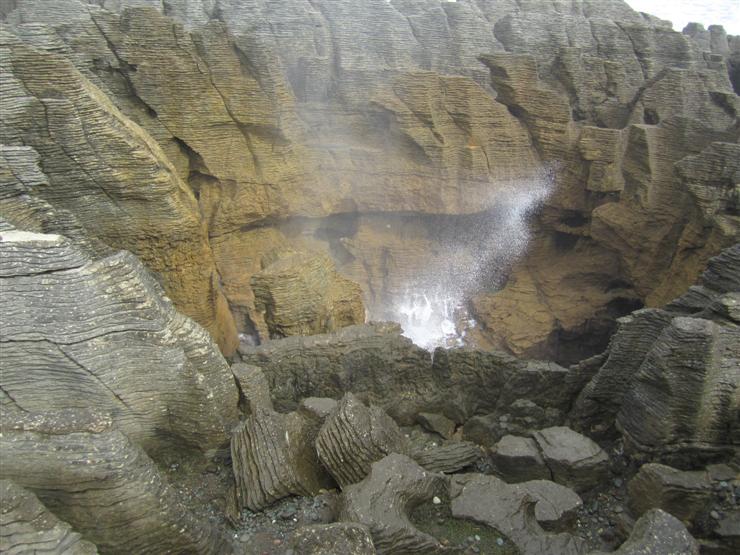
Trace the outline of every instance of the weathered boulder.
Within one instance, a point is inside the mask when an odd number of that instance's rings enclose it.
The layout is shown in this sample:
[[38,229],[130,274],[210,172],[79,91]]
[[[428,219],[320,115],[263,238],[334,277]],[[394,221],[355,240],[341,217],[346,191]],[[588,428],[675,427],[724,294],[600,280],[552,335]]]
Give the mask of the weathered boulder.
[[239,507],[246,507],[254,511],[261,510],[278,500],[289,495],[317,495],[320,489],[330,487],[330,480],[319,463],[314,448],[318,424],[298,413],[281,414],[258,406],[245,421],[235,428],[232,434],[231,451]]
[[347,393],[330,416],[326,418],[316,438],[315,444],[319,459],[342,488],[362,480],[370,471],[372,464],[393,453],[406,454],[409,448],[407,441],[395,422],[381,409],[373,405],[367,407],[351,393]]
[[539,481],[510,485],[493,476],[475,475],[462,475],[453,477],[451,488],[451,508],[454,517],[471,519],[499,530],[513,542],[521,553],[535,555],[546,553],[555,555],[582,554],[587,552],[586,541],[567,533],[547,533],[537,522],[541,519],[557,529],[557,523],[564,515],[566,523],[573,519],[575,509],[581,504],[580,498],[569,489],[555,484]]
[[590,439],[566,427],[549,428],[535,432],[533,436],[540,450],[545,463],[550,470],[555,481],[567,485],[580,492],[590,489],[606,480],[608,473],[609,458],[605,451]]
[[192,552],[213,554],[231,553],[231,545],[209,522],[198,519],[182,502],[178,494],[143,450],[113,426],[112,418],[84,409],[41,412],[6,411],[4,407],[0,445],[3,454],[0,476],[34,492],[49,510],[95,544],[102,551],[112,553],[133,553]]
[[439,472],[447,474],[457,472],[476,463],[484,457],[484,452],[478,445],[469,442],[449,441],[440,445],[436,445],[420,449],[414,449],[410,452],[410,456],[420,465],[431,472]]
[[419,413],[416,418],[418,423],[425,429],[428,431],[436,433],[446,439],[450,439],[455,431],[455,423],[443,415],[432,413]]
[[75,532],[69,524],[59,519],[45,507],[34,494],[8,480],[0,480],[0,552],[14,555],[24,553],[55,553],[71,555],[91,555],[99,553],[97,549],[91,542],[82,539],[79,533]]
[[621,555],[699,555],[699,545],[678,519],[659,509],[651,509],[637,521],[629,537],[614,553]]
[[702,471],[682,471],[660,464],[649,463],[641,466],[639,471],[629,482],[628,487],[630,508],[639,516],[651,509],[661,509],[677,518],[690,528],[693,526],[698,516],[706,516],[712,503],[712,484],[706,472]]
[[331,332],[346,326],[365,323],[365,311],[359,286],[336,273],[334,263],[326,256],[319,256],[302,253],[283,254],[252,277],[251,285],[254,292],[256,309],[265,322],[271,339],[296,335],[312,335]]
[[490,453],[491,462],[494,467],[495,474],[510,483],[525,482],[529,480],[548,479],[553,478],[550,470],[546,465],[539,450],[538,445],[534,440],[530,438],[507,435],[493,446]]
[[372,555],[376,553],[370,532],[367,526],[356,523],[335,523],[326,525],[313,525],[300,527],[292,534],[287,544],[287,549],[292,549],[296,554],[307,555]]
[[231,365],[231,371],[239,388],[240,396],[240,407],[243,413],[247,415],[251,414],[259,408],[271,410],[273,409],[268,380],[261,368],[241,363],[236,363]]
[[178,312],[147,269],[130,253],[120,252],[97,259],[59,235],[9,230],[0,233],[0,309],[4,315],[0,328],[0,380],[3,389],[20,409],[32,412],[53,409],[93,408],[110,413],[118,428],[155,457],[162,450],[213,452],[226,441],[230,427],[237,421],[237,392],[226,362],[204,329]]
[[414,507],[437,496],[447,497],[447,482],[443,475],[426,471],[405,455],[391,454],[372,465],[370,472],[365,479],[358,483],[349,485],[344,489],[340,498],[339,521],[358,522],[367,526],[372,536],[375,547],[379,552],[393,554],[410,553],[431,554],[444,552],[443,546],[433,537],[421,532],[412,525],[408,517],[409,511]]

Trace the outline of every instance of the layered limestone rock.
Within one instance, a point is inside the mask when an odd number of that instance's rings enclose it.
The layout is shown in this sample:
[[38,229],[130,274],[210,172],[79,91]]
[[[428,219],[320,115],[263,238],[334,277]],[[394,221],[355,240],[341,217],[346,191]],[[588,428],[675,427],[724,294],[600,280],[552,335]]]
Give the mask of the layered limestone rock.
[[579,395],[570,416],[572,422],[592,433],[607,435],[613,433],[615,423],[633,448],[684,466],[694,461],[737,452],[739,443],[737,426],[738,394],[740,383],[737,366],[740,359],[737,296],[740,289],[740,246],[735,245],[711,260],[699,283],[663,309],[645,309],[620,320],[620,327],[611,344],[605,361]]
[[79,533],[75,532],[68,523],[60,520],[43,505],[34,494],[8,480],[0,480],[0,549],[5,553],[12,554],[48,552],[81,555],[97,555],[98,549],[88,541],[82,539]]
[[[512,194],[530,192],[543,168],[552,168],[555,190],[539,220],[531,251],[501,292],[499,280],[476,279],[474,308],[481,345],[496,345],[516,354],[556,356],[566,362],[603,349],[613,319],[643,304],[662,305],[693,281],[708,258],[737,239],[737,101],[729,75],[736,75],[738,42],[718,28],[675,33],[666,22],[635,12],[620,0],[555,3],[319,0],[282,2],[181,0],[165,2],[59,0],[51,10],[43,0],[21,0],[1,7],[0,14],[15,37],[6,53],[11,81],[6,144],[36,146],[53,186],[62,195],[43,195],[53,205],[75,212],[84,227],[113,247],[130,249],[164,277],[166,288],[178,307],[209,329],[228,353],[235,334],[222,289],[240,332],[268,335],[259,318],[250,278],[261,271],[260,258],[288,248],[310,256],[331,254],[339,272],[362,285],[371,314],[380,314],[419,277],[434,276],[450,249],[442,235],[421,229],[439,227],[439,216],[449,216],[445,226],[465,225],[470,214],[490,219]],[[86,146],[80,128],[97,135],[134,136],[119,158],[137,163],[123,168],[110,136],[98,154]],[[38,87],[51,75],[63,76],[54,97]],[[105,218],[93,219],[79,192],[104,209]],[[157,184],[144,192],[118,194],[136,182]],[[91,94],[109,118],[82,100]],[[461,264],[452,281],[458,281],[473,264]],[[157,218],[140,219],[142,201]],[[135,168],[140,164],[157,169],[152,176]],[[149,153],[138,151],[144,133]],[[63,144],[70,156],[61,155],[53,146]],[[40,106],[51,106],[46,124]]]
[[477,414],[500,416],[512,412],[528,412],[533,404],[538,406],[549,424],[559,424],[563,413],[570,405],[580,386],[569,370],[551,362],[519,360],[501,352],[487,352],[464,349],[436,350],[433,362],[430,353],[401,336],[398,326],[378,323],[361,326],[350,326],[335,333],[306,337],[293,337],[270,341],[256,347],[242,345],[239,352],[244,362],[263,368],[268,379],[277,410],[292,410],[304,397],[317,396],[339,399],[349,390],[361,398],[384,409],[401,424],[413,425],[419,412],[437,412],[460,424]]
[[[4,84],[1,143],[31,146],[37,151],[49,185],[15,174],[31,195],[39,197],[56,208],[73,214],[87,234],[115,248],[131,250],[151,269],[161,275],[166,291],[178,308],[207,328],[226,354],[236,348],[236,330],[220,286],[204,226],[191,190],[180,178],[168,158],[152,137],[117,109],[110,98],[88,80],[60,53],[32,47],[4,30],[1,38],[3,49],[2,68]],[[47,85],[55,82],[53,92]]]
[[258,511],[263,509],[281,498],[291,495],[317,495],[320,489],[330,486],[330,481],[321,467],[314,448],[314,444],[319,424],[298,413],[282,414],[258,406],[245,421],[234,429],[231,442],[231,453],[236,484],[237,499],[240,507]]
[[3,404],[2,433],[0,437],[3,459],[0,475],[35,493],[48,509],[94,543],[102,551],[112,553],[161,553],[166,551],[208,553],[231,553],[231,547],[218,531],[192,514],[149,457],[123,433],[114,427],[110,418],[88,410],[68,410],[37,412],[14,412]]
[[412,508],[437,496],[446,496],[447,488],[446,479],[440,474],[427,472],[406,456],[399,454],[391,454],[372,465],[370,472],[364,480],[345,488],[340,499],[339,521],[358,522],[367,526],[372,534],[374,545],[380,553],[444,553],[444,548],[437,539],[415,528],[407,515]]
[[252,277],[252,288],[254,292],[256,309],[264,321],[272,339],[296,335],[313,335],[324,332],[330,332],[346,326],[364,323],[365,313],[359,285],[337,275],[330,258],[323,256],[307,256],[296,253],[281,256]]
[[373,463],[392,453],[406,454],[409,450],[407,442],[395,422],[380,408],[372,405],[367,407],[349,392],[342,399],[336,408],[323,424],[316,438],[316,449],[320,461],[329,471],[342,488],[362,480],[368,474]]
[[0,304],[4,317],[0,330],[2,389],[18,410],[33,412],[54,409],[90,408],[110,413],[117,427],[154,457],[161,451],[212,452],[228,440],[228,432],[237,418],[237,391],[227,364],[204,329],[175,310],[153,277],[131,253],[119,252],[96,259],[61,235],[21,231],[10,228],[0,232]]

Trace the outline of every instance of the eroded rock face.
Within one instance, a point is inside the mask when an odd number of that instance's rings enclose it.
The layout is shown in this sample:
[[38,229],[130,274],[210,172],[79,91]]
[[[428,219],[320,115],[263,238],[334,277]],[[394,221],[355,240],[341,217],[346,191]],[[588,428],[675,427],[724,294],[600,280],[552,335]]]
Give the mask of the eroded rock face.
[[74,531],[68,523],[60,520],[45,507],[34,494],[8,480],[0,480],[0,548],[4,553],[15,554],[34,552],[64,553],[78,555],[97,555],[98,550],[93,544],[81,538],[80,534]]
[[606,360],[580,394],[570,415],[571,422],[593,434],[605,436],[613,434],[615,421],[632,448],[680,466],[689,466],[699,461],[735,452],[740,444],[737,423],[739,376],[738,371],[740,329],[736,315],[737,295],[740,290],[740,246],[735,245],[711,260],[699,283],[663,309],[641,310],[621,320],[619,329],[612,342]]
[[[166,2],[59,0],[51,10],[42,0],[22,0],[3,6],[1,14],[15,38],[7,38],[10,86],[5,143],[34,145],[40,152],[58,193],[66,187],[74,193],[43,198],[78,215],[83,226],[117,248],[129,248],[162,275],[175,304],[210,330],[228,353],[235,340],[228,307],[240,332],[270,335],[260,321],[250,278],[263,271],[261,258],[291,249],[309,257],[331,254],[340,273],[362,285],[369,308],[380,311],[411,285],[415,276],[433,277],[448,258],[440,227],[468,226],[466,218],[501,206],[554,164],[555,185],[527,255],[503,290],[493,294],[483,282],[473,303],[481,341],[516,353],[571,361],[603,348],[613,321],[643,303],[661,305],[691,284],[709,257],[736,240],[737,98],[732,89],[739,42],[719,30],[672,32],[667,23],[632,11],[624,2],[579,0],[563,8],[559,3],[317,1],[251,2],[184,0]],[[78,199],[84,192],[111,217],[96,221]],[[129,167],[108,150],[121,135],[138,137],[121,150]],[[42,89],[52,75],[60,81],[57,98]],[[82,128],[106,146],[96,152],[87,145]],[[139,217],[144,203],[158,216],[150,221]],[[157,183],[143,194],[130,182]],[[99,192],[107,190],[125,211]],[[152,148],[140,150],[142,133]],[[92,95],[102,112],[83,99]],[[40,106],[51,107],[48,123]],[[139,169],[157,167],[151,176]]]
[[4,405],[0,444],[3,454],[1,476],[34,492],[50,511],[73,527],[106,553],[161,553],[166,551],[208,553],[231,553],[231,547],[216,529],[198,519],[188,510],[149,457],[125,435],[114,428],[111,418],[86,410],[68,410],[41,412],[12,412]]
[[372,464],[393,453],[406,454],[409,449],[407,442],[397,424],[380,408],[372,405],[367,407],[351,393],[346,393],[332,414],[327,417],[316,438],[316,449],[320,461],[329,471],[342,488],[362,480],[370,471]]
[[0,234],[0,302],[4,316],[0,331],[2,388],[18,409],[31,412],[53,409],[91,408],[110,413],[118,428],[154,456],[162,450],[212,452],[227,440],[230,427],[237,421],[237,392],[228,366],[205,330],[175,310],[153,277],[133,255],[122,251],[96,260],[63,236],[8,229]]
[[245,421],[233,430],[231,444],[231,451],[238,503],[240,507],[258,511],[263,509],[281,498],[291,495],[316,495],[322,487],[329,487],[330,482],[319,462],[313,446],[319,426],[298,413],[282,414],[258,406]]

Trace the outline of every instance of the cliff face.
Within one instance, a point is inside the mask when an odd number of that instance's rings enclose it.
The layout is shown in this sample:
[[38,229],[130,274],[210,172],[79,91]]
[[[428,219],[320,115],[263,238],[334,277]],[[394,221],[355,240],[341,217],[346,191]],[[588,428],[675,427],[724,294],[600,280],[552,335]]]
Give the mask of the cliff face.
[[[34,146],[50,185],[37,194],[55,207],[73,212],[84,229],[110,246],[129,249],[160,275],[175,305],[207,328],[227,353],[233,351],[236,330],[269,337],[269,326],[255,299],[251,280],[281,251],[331,254],[338,271],[361,285],[371,314],[406,290],[414,276],[427,275],[450,258],[449,238],[437,228],[442,215],[452,233],[549,172],[555,182],[526,255],[515,267],[502,291],[483,279],[472,305],[482,341],[514,352],[572,358],[600,347],[613,319],[643,304],[660,306],[692,284],[709,257],[737,239],[738,103],[730,78],[740,45],[717,28],[674,33],[665,22],[636,13],[620,0],[554,2],[293,0],[289,2],[213,0],[141,1],[24,0],[5,5],[3,137],[4,144]],[[354,292],[342,301],[358,306]]]

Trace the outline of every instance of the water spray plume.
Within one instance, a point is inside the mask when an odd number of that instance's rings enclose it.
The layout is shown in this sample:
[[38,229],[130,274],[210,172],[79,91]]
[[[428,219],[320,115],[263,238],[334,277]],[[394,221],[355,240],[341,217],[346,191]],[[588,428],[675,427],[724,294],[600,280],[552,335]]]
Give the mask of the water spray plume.
[[442,267],[426,269],[421,276],[406,285],[403,293],[394,299],[386,313],[392,319],[400,323],[404,334],[421,347],[431,350],[437,347],[451,347],[464,345],[466,333],[476,324],[467,314],[467,301],[475,294],[484,290],[497,290],[503,286],[512,265],[525,253],[531,237],[529,217],[551,195],[553,179],[552,171],[543,171],[531,179],[495,185],[496,193],[488,210],[476,216],[477,225],[464,229],[456,229],[444,247],[447,264]]

